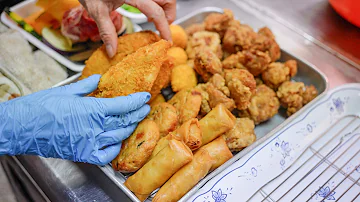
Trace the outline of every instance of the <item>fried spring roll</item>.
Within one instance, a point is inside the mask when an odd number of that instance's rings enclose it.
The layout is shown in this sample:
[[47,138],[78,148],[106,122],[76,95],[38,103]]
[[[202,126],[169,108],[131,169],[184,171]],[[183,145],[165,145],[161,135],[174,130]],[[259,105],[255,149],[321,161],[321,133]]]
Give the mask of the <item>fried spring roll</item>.
[[206,176],[213,164],[213,159],[209,153],[206,149],[201,149],[195,153],[192,161],[188,164],[183,167],[172,176],[160,189],[156,194],[152,201],[155,202],[161,202],[159,201],[169,202],[178,201],[182,197],[194,186],[203,178]]
[[158,188],[162,185],[175,173],[182,167],[188,163],[193,159],[193,155],[191,151],[185,144],[180,141],[176,140],[170,140],[168,145],[162,150],[152,159],[146,163],[143,167],[134,174],[127,179],[124,184],[128,188],[138,197],[140,201],[144,201],[149,195],[153,191]]
[[228,160],[233,157],[233,156],[226,143],[223,137],[218,137],[218,138],[207,144],[203,146],[199,149],[199,151],[203,149],[208,151],[210,155],[214,160],[212,167],[210,169],[211,172],[223,164]]
[[[156,156],[160,151],[166,147],[171,139],[175,139],[175,137],[174,137],[172,133],[169,134],[161,138],[160,139],[157,143],[149,159],[150,160]],[[176,140],[183,141],[180,139],[176,139]]]
[[150,157],[151,160],[159,151],[160,151],[167,146],[169,140],[174,139],[184,142],[189,148],[193,151],[199,148],[202,144],[202,134],[198,120],[196,118],[192,118],[180,126],[179,128],[165,136],[160,139],[154,149]]
[[191,119],[187,121],[183,124],[176,130],[172,133],[175,139],[177,139],[181,140],[193,151],[199,148],[202,144],[202,132],[201,132],[199,123],[198,119],[194,118]]
[[232,129],[234,126],[236,118],[235,117],[224,105],[220,104],[214,108],[203,118],[199,121],[201,132],[202,130],[202,145],[206,144],[210,142],[224,133]]

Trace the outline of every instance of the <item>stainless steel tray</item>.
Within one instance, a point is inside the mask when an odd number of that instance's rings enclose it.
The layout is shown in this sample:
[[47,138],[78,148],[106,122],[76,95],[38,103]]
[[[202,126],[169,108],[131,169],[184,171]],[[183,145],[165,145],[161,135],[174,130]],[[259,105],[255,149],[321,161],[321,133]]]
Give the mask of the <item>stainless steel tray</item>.
[[[303,110],[311,105],[315,102],[312,101],[295,114],[288,118],[286,116],[284,109],[280,109],[279,113],[270,120],[255,127],[255,132],[258,140],[250,146],[239,152],[230,160],[208,175],[203,179],[179,201],[185,201],[208,181],[234,162],[239,159],[258,145],[273,135],[277,131],[283,127],[294,118],[301,114]],[[291,59],[297,60],[298,66],[298,72],[293,80],[303,82],[306,84],[312,84],[317,88],[319,95],[317,99],[327,90],[328,86],[327,78],[317,68],[305,61],[281,49],[281,56],[280,61],[285,61]],[[202,22],[210,13],[221,13],[224,11],[220,8],[214,7],[205,7],[187,15],[184,17],[175,21],[174,24],[178,24],[184,28],[193,24]],[[133,201],[139,201],[133,193],[123,185],[126,179],[130,175],[114,171],[110,164],[99,168]],[[56,85],[57,86],[65,85],[75,81],[79,78],[80,74],[77,74],[72,77]],[[167,89],[163,93],[166,98],[172,95]],[[151,201],[151,198],[146,201]],[[153,196],[156,191],[151,195]]]

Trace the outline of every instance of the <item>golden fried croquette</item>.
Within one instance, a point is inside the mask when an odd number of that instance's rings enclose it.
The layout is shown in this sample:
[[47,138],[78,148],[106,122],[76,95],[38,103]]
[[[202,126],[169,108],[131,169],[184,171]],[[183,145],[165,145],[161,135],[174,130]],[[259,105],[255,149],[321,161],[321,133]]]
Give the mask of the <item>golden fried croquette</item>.
[[251,119],[255,122],[256,125],[260,123],[268,120],[278,113],[278,110],[280,106],[280,104],[275,92],[270,88],[263,84],[258,86],[257,85],[256,92],[251,98],[249,107],[246,110],[240,111],[239,116],[242,117],[247,117]]
[[303,105],[306,105],[307,104],[311,101],[316,97],[317,97],[318,93],[317,88],[316,90],[315,86],[312,85],[304,87],[306,88],[303,94],[302,93],[303,101]]
[[303,107],[303,98],[302,96],[304,92],[305,87],[304,83],[300,82],[296,82],[286,81],[282,83],[278,89],[277,94],[278,97],[282,106],[287,109],[287,115],[290,116],[299,110]]
[[254,50],[258,50],[266,53],[269,54],[270,57],[272,62],[274,62],[279,59],[281,55],[281,51],[279,46],[275,40],[275,37],[269,28],[265,27],[264,27],[259,30],[255,40],[254,40],[253,44],[250,49]]
[[195,88],[191,88],[189,89],[184,89],[175,94],[168,102],[168,103],[173,105],[176,109],[178,114],[179,122],[179,124],[182,124],[192,118],[195,118],[198,114],[200,110],[201,102],[202,98],[201,97],[201,93],[197,90]]
[[218,104],[222,104],[230,111],[231,111],[235,108],[235,104],[234,100],[228,97],[221,91],[214,87],[215,86],[211,83],[207,83],[206,90],[209,96],[209,105],[211,109],[215,108]]
[[112,167],[117,170],[124,172],[134,172],[141,168],[148,160],[151,154],[160,138],[159,129],[157,125],[153,120],[146,119],[139,123],[136,129],[130,137],[123,141],[120,152],[116,158],[112,162]]
[[108,71],[111,66],[115,65],[128,55],[133,53],[140,48],[156,42],[160,40],[160,37],[155,33],[151,31],[143,31],[130,34],[126,34],[118,38],[118,46],[116,54],[113,58],[109,58],[107,54],[105,49],[105,45],[103,45],[94,52],[85,63],[85,67],[82,72],[80,79],[86,78],[94,74],[99,74],[103,75]]
[[204,23],[199,23],[197,24],[193,24],[189,26],[185,29],[186,34],[187,32],[188,37],[190,37],[195,33],[201,31],[205,31],[205,27]]
[[168,86],[170,82],[171,77],[171,73],[174,66],[172,58],[167,57],[169,58],[168,59],[164,61],[161,67],[157,77],[150,91],[151,97],[150,101],[152,101],[157,95],[161,93],[161,89],[162,89]]
[[194,69],[185,64],[181,65],[179,65],[175,67],[172,71],[171,76],[171,86],[174,92],[177,92],[183,89],[196,87],[195,86],[197,85],[197,78]]
[[229,24],[229,26],[225,33],[225,34],[223,38],[223,46],[224,50],[230,53],[235,53],[239,51],[246,50],[250,49],[257,35],[250,26],[242,24],[236,20],[232,20]]
[[224,9],[224,13],[213,13],[207,16],[204,21],[205,27],[205,28],[207,31],[216,32],[220,35],[220,38],[223,38],[228,27],[231,20],[232,21],[234,18],[233,13],[232,11],[228,9]]
[[152,107],[157,104],[161,103],[166,102],[166,101],[163,95],[161,94],[157,94],[159,95],[155,96],[151,102],[149,102],[150,107]]
[[225,81],[227,85],[231,80],[236,79],[241,81],[245,86],[249,88],[252,93],[255,93],[256,87],[256,82],[253,75],[248,71],[244,69],[228,69],[230,70],[225,70]]
[[186,50],[189,59],[194,59],[196,54],[196,50],[199,48],[205,47],[210,49],[219,59],[222,59],[223,54],[221,46],[221,42],[219,34],[212,32],[204,31],[201,31],[194,33],[192,37],[189,40]]
[[205,84],[199,84],[194,88],[201,93],[202,100],[201,101],[200,115],[203,116],[210,112],[211,110],[211,108],[209,102],[209,95],[207,91],[206,92],[207,85]]
[[205,82],[207,82],[213,74],[222,74],[222,66],[221,62],[217,56],[208,48],[201,48],[196,51],[196,55],[194,61],[194,68],[196,72],[200,75]]
[[178,119],[177,112],[174,106],[168,103],[164,102],[153,106],[149,114],[146,118],[152,120],[158,125],[160,134],[160,137],[166,136],[169,132],[171,132],[175,130],[178,124]]
[[191,60],[188,60],[186,64],[192,68],[194,68],[194,59],[189,59]]
[[170,27],[171,34],[173,42],[173,46],[179,47],[183,49],[185,49],[187,45],[188,38],[186,33],[184,29],[180,26],[179,25],[171,24]]
[[234,126],[230,131],[226,132],[223,136],[227,145],[232,152],[237,151],[239,151],[255,142],[256,141],[256,137],[254,129],[255,127],[254,121],[248,118],[237,118]]
[[295,75],[297,71],[297,65],[295,60],[290,60],[285,63],[277,62],[270,63],[267,69],[262,74],[262,79],[266,85],[275,90],[285,81],[289,81],[291,77],[295,76]]
[[93,93],[96,97],[102,97],[106,98],[120,96],[125,96],[137,92],[150,92],[153,85],[159,73],[161,67],[165,60],[167,60],[167,51],[170,47],[171,43],[164,40],[160,40],[160,41],[147,46],[141,48],[126,57],[120,62],[113,66],[102,76],[98,85],[98,89]]
[[184,49],[183,49],[179,47],[172,47],[169,49],[167,54],[171,57],[172,57],[174,62],[174,66],[177,66],[182,64],[186,64],[188,59],[187,55]]

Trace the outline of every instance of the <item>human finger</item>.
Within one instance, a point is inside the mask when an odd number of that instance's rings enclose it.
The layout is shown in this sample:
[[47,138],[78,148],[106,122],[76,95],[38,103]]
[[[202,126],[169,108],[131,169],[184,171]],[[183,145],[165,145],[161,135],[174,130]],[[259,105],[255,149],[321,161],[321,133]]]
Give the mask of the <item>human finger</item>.
[[107,116],[105,119],[103,127],[104,127],[104,131],[108,131],[115,130],[119,128],[125,127],[141,121],[149,114],[150,110],[150,106],[145,104],[140,108],[136,110],[132,111],[128,113],[116,116]]
[[154,22],[156,29],[159,31],[162,38],[167,40],[171,40],[171,34],[168,21],[167,20],[164,11],[158,4],[153,1],[133,0],[126,0],[125,3],[135,7],[139,9],[141,12],[145,14],[150,22]]
[[136,123],[129,126],[122,128],[105,132],[100,134],[96,137],[96,139],[99,145],[99,148],[103,148],[109,146],[120,143],[123,140],[127,138],[133,133],[137,126],[137,123]]
[[175,20],[176,16],[176,0],[152,0],[162,7],[165,13],[166,18],[169,24],[170,24]]
[[149,93],[145,92],[139,92],[141,93],[137,93],[131,94],[127,96],[122,96],[114,98],[97,98],[97,101],[101,103],[103,106],[105,111],[105,115],[109,116],[114,115],[118,115],[125,114],[132,111],[139,109],[141,107],[150,100],[151,95]]
[[121,143],[117,143],[119,144],[112,145],[105,148],[101,150],[96,151],[96,152],[92,157],[90,160],[90,164],[91,163],[102,166],[107,164],[111,162],[112,160],[116,158],[116,157],[119,153],[121,148]]

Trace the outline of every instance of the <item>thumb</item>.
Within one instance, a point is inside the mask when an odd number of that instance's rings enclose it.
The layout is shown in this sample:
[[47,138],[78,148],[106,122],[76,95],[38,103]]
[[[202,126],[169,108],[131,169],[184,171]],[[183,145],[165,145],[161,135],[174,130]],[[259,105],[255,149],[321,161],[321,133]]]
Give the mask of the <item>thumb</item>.
[[101,77],[101,75],[93,75],[87,78],[71,84],[59,87],[58,87],[54,89],[56,93],[68,94],[72,94],[82,96],[84,96],[89,94],[98,88],[97,87],[99,81]]
[[99,15],[94,15],[93,18],[95,21],[97,25],[99,30],[100,36],[105,45],[107,54],[111,58],[115,55],[117,48],[117,35],[115,27],[110,17],[110,12],[108,8],[104,8],[102,9],[100,8],[102,7],[98,8],[104,11],[98,11]]

